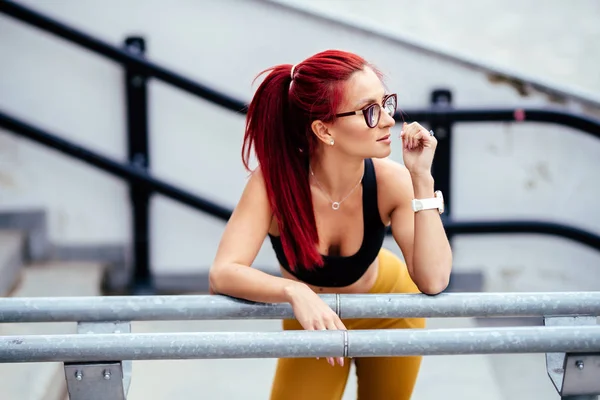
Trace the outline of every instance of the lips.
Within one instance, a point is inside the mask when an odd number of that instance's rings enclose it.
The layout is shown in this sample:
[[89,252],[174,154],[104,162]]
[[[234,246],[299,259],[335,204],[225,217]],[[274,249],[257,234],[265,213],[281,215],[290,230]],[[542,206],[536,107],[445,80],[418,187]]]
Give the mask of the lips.
[[377,141],[381,141],[386,140],[390,138],[390,135],[389,134],[385,136],[377,140]]

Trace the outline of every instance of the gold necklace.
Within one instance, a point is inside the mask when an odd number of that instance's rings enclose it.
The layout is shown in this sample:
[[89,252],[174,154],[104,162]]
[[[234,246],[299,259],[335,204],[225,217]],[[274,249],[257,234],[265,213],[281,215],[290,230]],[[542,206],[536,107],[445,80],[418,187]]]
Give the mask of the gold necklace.
[[311,166],[310,168],[309,166],[311,174],[314,178],[321,191],[324,193],[332,204],[332,206],[331,204],[333,210],[338,210],[340,207],[341,203],[347,199],[354,191],[357,188],[361,182],[364,176],[364,169],[360,179],[350,192],[341,200],[339,201],[333,201],[331,198],[321,185],[320,183],[314,174],[314,173]]

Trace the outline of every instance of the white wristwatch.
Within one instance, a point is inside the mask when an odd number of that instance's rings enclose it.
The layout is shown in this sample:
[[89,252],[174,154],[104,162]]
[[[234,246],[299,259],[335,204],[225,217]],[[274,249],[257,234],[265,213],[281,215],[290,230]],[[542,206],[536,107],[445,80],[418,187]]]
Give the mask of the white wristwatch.
[[412,205],[413,211],[416,212],[423,210],[434,209],[438,209],[440,215],[444,212],[444,201],[442,193],[440,190],[434,192],[434,198],[420,199],[412,199]]

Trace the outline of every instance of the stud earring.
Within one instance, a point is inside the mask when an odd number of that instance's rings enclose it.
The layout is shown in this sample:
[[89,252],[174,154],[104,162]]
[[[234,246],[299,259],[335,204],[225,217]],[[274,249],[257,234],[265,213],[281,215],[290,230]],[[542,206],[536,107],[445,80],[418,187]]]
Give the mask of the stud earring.
[[334,144],[334,140],[335,139],[331,138],[330,143],[331,146],[335,145]]

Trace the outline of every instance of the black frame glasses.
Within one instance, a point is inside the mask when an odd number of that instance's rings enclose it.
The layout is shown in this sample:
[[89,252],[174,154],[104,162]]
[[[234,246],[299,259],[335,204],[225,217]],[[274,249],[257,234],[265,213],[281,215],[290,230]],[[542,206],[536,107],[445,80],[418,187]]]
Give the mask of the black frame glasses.
[[389,94],[383,98],[381,105],[376,103],[368,105],[368,106],[360,110],[336,114],[336,117],[343,117],[357,115],[363,115],[366,123],[369,128],[375,128],[379,123],[382,110],[386,111],[389,115],[393,117],[397,108],[397,94]]

